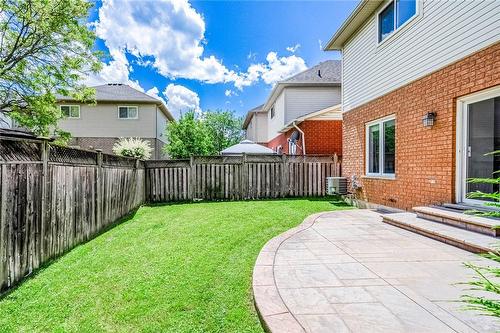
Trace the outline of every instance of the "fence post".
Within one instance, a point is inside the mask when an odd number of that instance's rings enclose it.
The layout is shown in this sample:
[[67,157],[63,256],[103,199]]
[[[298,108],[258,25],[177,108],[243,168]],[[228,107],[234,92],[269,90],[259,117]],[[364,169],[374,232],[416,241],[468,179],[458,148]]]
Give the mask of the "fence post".
[[40,262],[44,262],[46,260],[45,247],[45,230],[47,218],[46,213],[47,215],[48,210],[46,206],[47,204],[47,184],[49,180],[48,177],[48,164],[50,151],[50,147],[47,140],[43,140],[41,144],[42,173],[41,186],[41,192],[40,225],[39,244],[40,248],[39,251],[39,255],[34,265],[38,269]]
[[188,185],[188,191],[189,191],[188,195],[188,199],[193,200],[195,199],[196,179],[195,172],[196,170],[194,162],[194,158],[191,154],[190,159],[190,171],[188,179],[189,184]]
[[285,154],[281,154],[282,164],[281,183],[281,197],[287,197],[288,195],[287,191],[289,187],[289,169],[287,161],[287,158]]
[[97,155],[96,187],[96,218],[97,230],[99,230],[102,224],[103,201],[102,170],[102,166],[103,158],[101,149],[96,149]]
[[242,160],[242,164],[240,170],[240,200],[245,199],[247,199],[248,195],[247,194],[248,190],[247,189],[248,179],[247,181],[248,172],[246,172],[247,162],[247,157],[246,153],[243,153]]

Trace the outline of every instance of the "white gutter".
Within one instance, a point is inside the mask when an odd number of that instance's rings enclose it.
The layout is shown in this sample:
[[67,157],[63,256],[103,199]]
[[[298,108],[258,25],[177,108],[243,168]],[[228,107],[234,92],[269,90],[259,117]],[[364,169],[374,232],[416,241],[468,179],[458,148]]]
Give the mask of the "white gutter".
[[302,141],[302,155],[306,155],[305,138],[304,132],[297,126],[295,120],[292,124],[294,128],[295,128],[301,133]]

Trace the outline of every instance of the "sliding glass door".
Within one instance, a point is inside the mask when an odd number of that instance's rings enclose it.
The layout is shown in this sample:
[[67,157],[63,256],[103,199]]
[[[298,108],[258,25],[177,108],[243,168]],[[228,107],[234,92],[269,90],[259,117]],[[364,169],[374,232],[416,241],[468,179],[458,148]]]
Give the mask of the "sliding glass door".
[[462,170],[463,183],[462,188],[462,201],[475,204],[481,204],[481,200],[472,200],[467,198],[467,194],[472,192],[479,191],[491,193],[499,190],[498,185],[493,184],[471,183],[466,180],[472,178],[492,178],[495,171],[500,170],[500,155],[489,154],[500,149],[500,96],[496,96],[464,104],[463,139],[462,159],[463,163]]

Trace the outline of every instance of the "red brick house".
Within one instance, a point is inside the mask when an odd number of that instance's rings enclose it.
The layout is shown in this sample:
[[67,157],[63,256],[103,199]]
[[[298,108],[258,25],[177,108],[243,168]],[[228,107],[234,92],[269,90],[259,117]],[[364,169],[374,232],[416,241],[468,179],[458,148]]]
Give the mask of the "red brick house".
[[340,103],[341,62],[332,60],[321,63],[307,70],[276,84],[266,102],[266,103],[249,111],[242,127],[246,130],[246,139],[266,146],[278,153],[291,154],[335,154],[342,155],[342,117]]
[[[265,145],[276,151],[280,151],[285,154],[294,155],[306,154],[315,155],[324,155],[333,154],[342,155],[342,117],[340,105],[336,105],[295,119],[286,126],[281,129],[279,134]],[[293,141],[294,135],[299,135],[294,143]]]
[[485,191],[499,191],[492,185],[481,185],[466,183],[469,177],[490,177],[493,172],[500,169],[500,158],[483,154],[500,149],[500,1],[488,1],[449,2],[425,0],[412,0],[369,1],[363,0],[330,40],[325,50],[342,51],[343,176],[356,179],[358,199],[372,203],[406,209],[421,205],[450,203],[481,204],[478,200],[467,199],[466,194],[477,189]]

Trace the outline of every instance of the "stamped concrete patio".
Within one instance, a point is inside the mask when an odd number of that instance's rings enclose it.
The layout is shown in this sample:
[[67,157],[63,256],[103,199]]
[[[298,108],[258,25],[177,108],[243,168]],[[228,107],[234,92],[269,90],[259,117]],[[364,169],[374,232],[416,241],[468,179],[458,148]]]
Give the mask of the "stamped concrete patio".
[[378,213],[368,210],[347,210],[317,214],[309,217],[299,226],[269,241],[262,250],[254,267],[253,288],[256,306],[264,326],[271,332],[495,332],[500,330],[500,324],[493,318],[462,310],[463,304],[457,301],[468,286],[455,284],[470,280],[472,273],[461,264],[465,261],[495,266],[494,262],[451,246],[384,223]]

